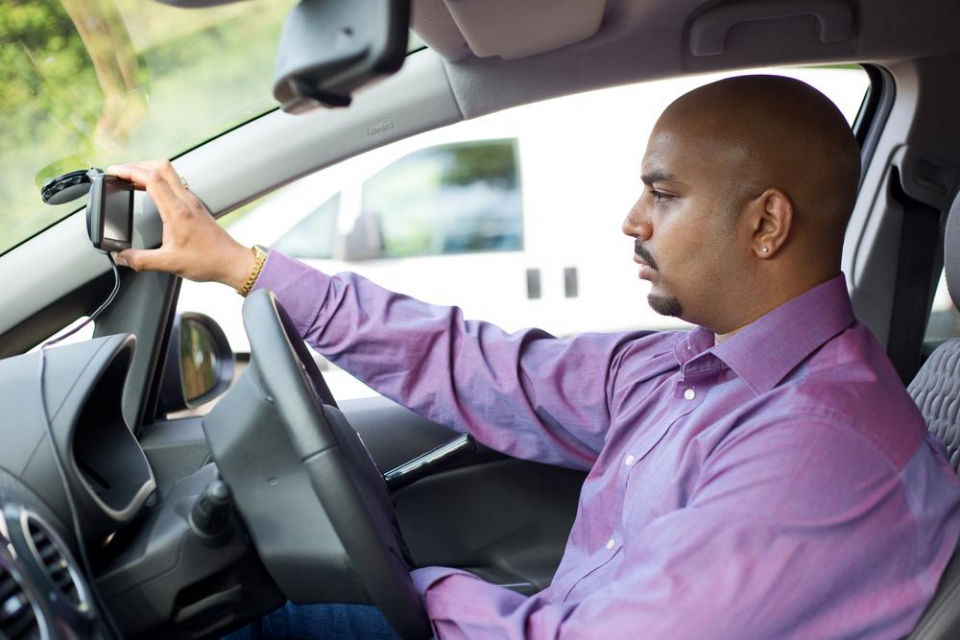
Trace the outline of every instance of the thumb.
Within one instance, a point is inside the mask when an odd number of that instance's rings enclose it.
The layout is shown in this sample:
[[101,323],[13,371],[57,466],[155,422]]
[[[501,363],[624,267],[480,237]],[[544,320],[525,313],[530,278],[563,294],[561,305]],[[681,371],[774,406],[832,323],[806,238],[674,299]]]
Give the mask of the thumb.
[[136,271],[163,271],[165,262],[162,254],[159,249],[146,250],[142,249],[127,249],[118,253],[114,254],[114,259],[119,266],[125,266],[131,268]]

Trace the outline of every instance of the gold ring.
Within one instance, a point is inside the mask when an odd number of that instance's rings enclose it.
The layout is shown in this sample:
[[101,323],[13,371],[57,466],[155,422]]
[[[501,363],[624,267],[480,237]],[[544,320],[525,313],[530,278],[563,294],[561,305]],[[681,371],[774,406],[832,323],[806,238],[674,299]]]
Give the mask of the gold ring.
[[189,186],[187,181],[183,176],[179,176],[179,181],[182,186],[185,190],[189,190]]

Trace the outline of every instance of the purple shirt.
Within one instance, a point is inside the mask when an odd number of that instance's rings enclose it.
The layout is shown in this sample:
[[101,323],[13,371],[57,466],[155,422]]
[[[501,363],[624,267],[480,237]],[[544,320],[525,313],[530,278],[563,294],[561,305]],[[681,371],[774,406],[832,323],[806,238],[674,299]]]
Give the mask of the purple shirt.
[[474,435],[482,443],[515,457],[589,470],[565,553],[551,585],[535,596],[523,596],[455,569],[431,567],[411,573],[439,638],[664,638],[677,639],[899,638],[909,633],[932,596],[960,535],[960,483],[878,343],[865,326],[855,320],[842,275],[780,306],[716,347],[713,334],[702,327],[689,332],[584,334],[561,340],[535,329],[509,334],[490,324],[464,320],[459,309],[429,305],[383,289],[352,273],[330,277],[272,251],[255,288],[272,288],[309,344],[377,390],[431,420]]

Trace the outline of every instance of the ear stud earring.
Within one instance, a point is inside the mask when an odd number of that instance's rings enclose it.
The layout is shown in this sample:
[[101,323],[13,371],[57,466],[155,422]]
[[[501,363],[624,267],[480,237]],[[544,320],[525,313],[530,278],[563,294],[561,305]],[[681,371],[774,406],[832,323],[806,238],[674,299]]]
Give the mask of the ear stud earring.
[[769,252],[769,248],[765,246],[762,249],[763,253],[767,253]]

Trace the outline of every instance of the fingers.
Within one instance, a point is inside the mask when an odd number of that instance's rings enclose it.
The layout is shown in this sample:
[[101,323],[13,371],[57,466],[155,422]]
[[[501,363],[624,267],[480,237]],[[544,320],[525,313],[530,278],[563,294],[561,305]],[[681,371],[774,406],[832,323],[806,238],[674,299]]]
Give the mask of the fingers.
[[154,250],[129,249],[116,255],[117,264],[139,271],[162,271],[195,280],[204,281],[217,278],[222,270],[218,250],[233,241],[218,225],[204,204],[181,183],[179,176],[168,161],[147,161],[110,167],[107,172],[142,186],[155,204],[163,223],[162,245]]
[[113,255],[117,265],[129,267],[136,271],[167,271],[165,256],[163,251],[159,249],[150,250],[134,249],[127,249]]
[[110,165],[105,170],[105,174],[116,176],[132,183],[137,190],[145,190],[145,185],[134,178],[132,169],[134,165]]
[[148,160],[122,165],[114,165],[107,168],[106,173],[117,176],[132,182],[137,186],[146,187],[150,181],[162,179],[175,194],[182,197],[190,193],[181,181],[179,175],[168,160]]
[[164,223],[169,223],[171,218],[190,213],[200,201],[181,184],[180,178],[170,162],[165,160],[155,160],[108,167],[106,172],[132,182],[137,187],[146,191],[156,205]]

